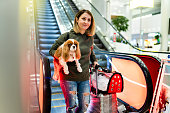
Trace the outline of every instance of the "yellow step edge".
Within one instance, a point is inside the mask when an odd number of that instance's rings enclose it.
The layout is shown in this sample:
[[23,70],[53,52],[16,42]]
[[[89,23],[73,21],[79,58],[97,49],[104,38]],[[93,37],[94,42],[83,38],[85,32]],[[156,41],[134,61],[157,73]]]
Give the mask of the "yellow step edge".
[[57,99],[50,99],[53,101],[60,100],[64,100],[64,98],[61,98]]
[[63,105],[59,106],[52,106],[51,108],[63,107],[67,106],[66,105]]
[[62,94],[64,93],[54,93],[52,95]]
[[54,87],[50,87],[53,88],[57,88],[61,86],[52,86]]

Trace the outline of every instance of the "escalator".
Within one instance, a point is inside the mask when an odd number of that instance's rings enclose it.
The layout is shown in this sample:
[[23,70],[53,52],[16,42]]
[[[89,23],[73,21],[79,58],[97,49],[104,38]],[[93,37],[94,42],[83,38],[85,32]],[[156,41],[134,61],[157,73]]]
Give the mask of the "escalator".
[[78,13],[79,10],[72,0],[66,0],[71,7],[72,10],[75,14]]
[[[53,75],[54,71],[53,61],[53,57],[49,55],[49,50],[54,43],[55,41],[61,34],[59,27],[54,15],[51,5],[49,0],[37,0],[36,18],[37,26],[38,42],[40,51],[45,54],[48,58],[50,62],[51,72],[51,76]],[[65,111],[65,102],[64,97],[62,91],[58,82],[51,79],[51,92],[47,92],[50,93],[51,93],[51,113],[64,113]]]

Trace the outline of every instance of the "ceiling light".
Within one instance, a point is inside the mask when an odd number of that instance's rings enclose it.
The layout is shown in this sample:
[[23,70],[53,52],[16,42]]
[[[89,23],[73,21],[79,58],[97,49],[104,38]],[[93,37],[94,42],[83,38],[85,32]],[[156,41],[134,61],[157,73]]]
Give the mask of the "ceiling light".
[[132,9],[142,7],[149,7],[153,8],[154,6],[154,0],[130,0],[130,8]]

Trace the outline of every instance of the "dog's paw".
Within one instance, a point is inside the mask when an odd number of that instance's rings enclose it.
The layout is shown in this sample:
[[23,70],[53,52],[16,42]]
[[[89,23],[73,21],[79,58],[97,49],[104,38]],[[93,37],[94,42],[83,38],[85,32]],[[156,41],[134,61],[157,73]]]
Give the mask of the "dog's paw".
[[68,75],[69,73],[69,71],[68,70],[64,70],[64,73]]
[[64,72],[67,76],[69,73],[69,71]]
[[82,72],[82,68],[80,67],[77,68],[78,72]]
[[58,75],[53,75],[52,79],[53,78],[56,82],[59,78],[59,76]]

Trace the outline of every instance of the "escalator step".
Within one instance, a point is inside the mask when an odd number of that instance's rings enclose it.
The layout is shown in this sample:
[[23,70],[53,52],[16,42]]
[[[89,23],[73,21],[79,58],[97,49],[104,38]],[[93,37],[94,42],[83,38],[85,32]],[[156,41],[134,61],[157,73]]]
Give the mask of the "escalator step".
[[57,34],[61,32],[58,30],[44,30],[40,29],[39,32],[39,33],[50,34]]
[[46,29],[50,30],[59,29],[58,26],[45,26],[39,25],[38,28],[41,29]]
[[38,15],[37,17],[39,18],[46,19],[55,19],[55,17],[53,16],[42,16]]
[[52,23],[42,22],[38,22],[39,25],[43,25],[54,26],[58,24],[54,22]]
[[39,34],[39,37],[42,38],[57,39],[58,39],[60,35],[61,34]]
[[40,2],[42,3],[38,6],[42,7],[46,7],[44,8],[50,7],[52,6],[48,3],[46,3]]
[[[63,98],[60,100],[56,100],[57,102],[52,102],[51,107],[53,108],[57,107],[57,111],[58,109],[58,107],[66,105],[65,104],[65,100]],[[63,112],[56,112],[59,113],[65,113]],[[55,100],[54,100],[54,101],[55,101]]]
[[50,8],[39,8],[41,7],[37,8],[37,10],[42,10],[51,11],[53,10],[49,7]]
[[57,83],[59,82],[52,79],[51,80],[51,87],[55,87],[60,86],[60,83]]
[[47,7],[43,6],[39,6],[38,5],[37,10],[43,9],[41,10],[51,9],[51,6],[45,6]]
[[45,16],[54,16],[54,14],[53,13],[49,14],[45,13],[41,13],[37,12],[38,15]]
[[41,49],[48,50],[52,47],[52,44],[40,44],[40,49],[43,50]]
[[54,43],[56,39],[39,39],[40,44],[54,44]]
[[65,106],[55,107],[54,105],[54,109],[52,106],[51,111],[51,113],[66,113],[66,107]]
[[53,86],[51,89],[51,92],[52,94],[57,93],[62,93],[62,90],[60,86],[56,87]]
[[42,13],[53,14],[53,12],[52,11],[44,10],[37,10],[38,13]]
[[55,22],[57,20],[53,19],[43,19],[39,18],[36,20],[43,22]]
[[[51,99],[63,99],[64,97],[63,93],[61,92],[62,93],[54,94],[53,94]],[[60,85],[59,86],[60,88]],[[53,87],[52,88],[53,90]]]
[[44,7],[48,6],[47,7],[52,5],[48,2],[40,2],[42,3],[38,5]]

